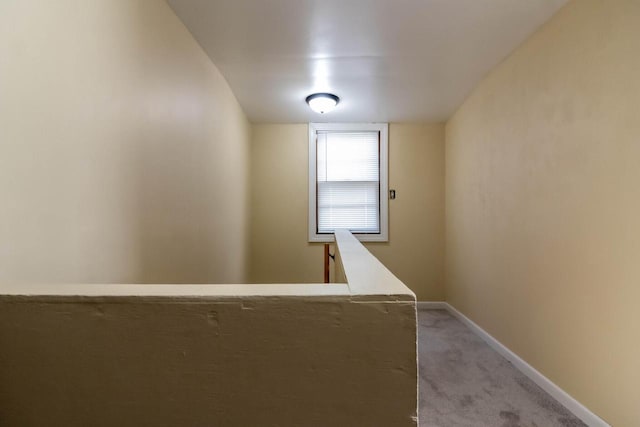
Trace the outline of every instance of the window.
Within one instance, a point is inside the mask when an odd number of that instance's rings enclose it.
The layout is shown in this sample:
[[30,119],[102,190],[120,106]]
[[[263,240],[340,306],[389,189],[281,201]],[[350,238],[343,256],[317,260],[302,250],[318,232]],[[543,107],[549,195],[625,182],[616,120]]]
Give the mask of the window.
[[333,241],[333,231],[338,228],[347,228],[362,241],[388,241],[387,160],[388,124],[341,124],[309,123],[309,242],[324,242]]

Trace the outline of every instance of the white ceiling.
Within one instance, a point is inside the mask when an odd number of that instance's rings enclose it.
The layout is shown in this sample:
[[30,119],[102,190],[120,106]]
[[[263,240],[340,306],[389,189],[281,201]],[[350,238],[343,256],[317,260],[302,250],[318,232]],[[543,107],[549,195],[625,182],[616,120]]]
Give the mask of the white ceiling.
[[[556,12],[567,0],[167,0],[170,5],[196,38],[226,78],[249,118],[252,122],[365,121],[442,121],[450,116],[484,75]],[[304,100],[309,93],[331,91],[342,99],[337,109],[322,116],[309,110]]]

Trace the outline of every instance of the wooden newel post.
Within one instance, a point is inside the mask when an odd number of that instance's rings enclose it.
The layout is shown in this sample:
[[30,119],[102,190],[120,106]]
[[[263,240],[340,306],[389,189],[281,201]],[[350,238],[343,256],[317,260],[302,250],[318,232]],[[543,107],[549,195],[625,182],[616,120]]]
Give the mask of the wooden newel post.
[[330,250],[330,246],[328,243],[324,245],[324,283],[329,283],[330,281],[330,270],[329,272],[330,266],[330,255],[329,248]]

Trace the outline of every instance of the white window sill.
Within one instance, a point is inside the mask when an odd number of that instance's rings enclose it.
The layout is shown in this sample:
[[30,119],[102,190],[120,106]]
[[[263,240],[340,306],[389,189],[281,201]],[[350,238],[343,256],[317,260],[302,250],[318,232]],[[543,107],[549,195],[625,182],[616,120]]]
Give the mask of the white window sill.
[[[352,234],[361,242],[388,242],[389,240],[387,235],[379,234]],[[333,243],[335,240],[334,234],[317,234],[315,235],[309,236],[309,242],[316,243]]]

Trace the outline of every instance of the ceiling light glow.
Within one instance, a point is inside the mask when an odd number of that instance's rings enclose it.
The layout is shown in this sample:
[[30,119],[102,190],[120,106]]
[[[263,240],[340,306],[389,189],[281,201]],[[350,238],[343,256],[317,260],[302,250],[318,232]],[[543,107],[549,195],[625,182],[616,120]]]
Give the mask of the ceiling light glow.
[[312,110],[318,113],[323,114],[332,110],[336,107],[340,100],[338,96],[328,93],[315,93],[306,97],[306,101]]

